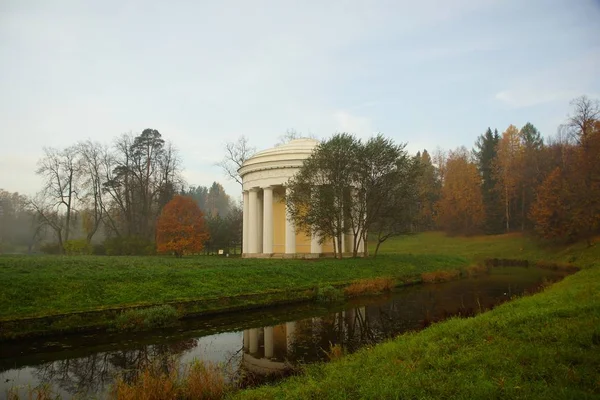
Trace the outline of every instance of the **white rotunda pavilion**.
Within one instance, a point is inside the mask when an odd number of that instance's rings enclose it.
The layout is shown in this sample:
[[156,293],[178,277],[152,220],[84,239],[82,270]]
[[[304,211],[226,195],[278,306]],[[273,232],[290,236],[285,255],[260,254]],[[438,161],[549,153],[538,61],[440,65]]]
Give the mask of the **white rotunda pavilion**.
[[[308,236],[303,232],[297,232],[292,221],[286,216],[285,194],[287,182],[298,172],[305,159],[309,157],[319,141],[312,139],[295,139],[286,144],[261,151],[245,161],[238,171],[242,179],[243,189],[243,257],[256,258],[284,257],[289,258],[315,258],[325,255],[333,255],[333,243],[330,239],[321,245],[316,235]],[[347,236],[342,245],[342,253],[351,250],[352,237]]]

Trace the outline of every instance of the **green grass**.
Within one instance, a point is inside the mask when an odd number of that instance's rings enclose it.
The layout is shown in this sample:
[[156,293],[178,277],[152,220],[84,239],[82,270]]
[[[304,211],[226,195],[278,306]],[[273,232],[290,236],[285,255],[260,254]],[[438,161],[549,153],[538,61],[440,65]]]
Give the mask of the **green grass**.
[[430,232],[422,234],[393,238],[383,243],[378,253],[385,255],[397,253],[420,255],[443,255],[459,257],[475,262],[488,258],[504,258],[523,259],[533,261],[542,260],[566,263],[572,263],[582,268],[590,266],[600,260],[600,244],[590,248],[583,242],[567,245],[558,245],[550,243],[542,243],[531,238],[520,234],[514,234],[466,237],[460,236],[448,236],[441,232]]
[[[542,293],[507,303],[491,311],[470,319],[452,319],[435,325],[421,332],[405,334],[389,342],[361,350],[354,354],[328,364],[309,365],[302,375],[288,379],[277,385],[238,392],[233,396],[244,399],[326,399],[392,399],[396,398],[417,399],[437,398],[480,399],[516,398],[521,399],[577,399],[600,398],[600,267],[596,266],[581,271],[552,286]],[[592,249],[587,256],[591,261],[598,250]]]
[[4,283],[0,287],[0,321],[30,317],[40,317],[60,314],[123,307],[203,300],[255,294],[268,294],[312,288],[316,286],[339,285],[359,279],[385,276],[401,279],[415,277],[424,272],[465,267],[470,262],[462,257],[435,255],[384,255],[375,259],[354,259],[336,260],[332,259],[308,260],[273,259],[264,260],[209,257],[193,257],[178,259],[167,257],[42,256],[0,256],[0,274]]

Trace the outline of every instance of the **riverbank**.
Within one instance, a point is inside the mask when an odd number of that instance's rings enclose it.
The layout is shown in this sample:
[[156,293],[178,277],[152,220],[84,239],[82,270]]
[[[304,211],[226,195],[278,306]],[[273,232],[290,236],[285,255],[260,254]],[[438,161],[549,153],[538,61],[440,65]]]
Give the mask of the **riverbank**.
[[456,318],[432,326],[418,333],[404,334],[389,342],[362,350],[329,363],[306,366],[303,375],[290,378],[276,385],[237,392],[234,397],[242,399],[301,398],[347,399],[352,398],[446,398],[469,399],[514,398],[552,399],[557,398],[597,398],[600,393],[600,269],[596,266],[579,272],[535,295],[523,297],[472,318],[464,319]]
[[176,309],[178,318],[311,300],[333,288],[344,288],[358,281],[385,278],[394,286],[421,281],[422,274],[434,274],[438,271],[466,271],[470,261],[461,257],[434,255],[395,255],[389,254],[373,259],[270,260],[208,257],[191,257],[180,259],[160,257],[38,256],[0,256],[0,275],[7,284],[0,289],[0,339],[46,334],[83,331],[111,328],[122,311],[166,304]]
[[334,288],[344,288],[358,281],[385,278],[393,286],[422,282],[454,279],[470,273],[473,266],[482,265],[486,258],[495,257],[516,259],[549,260],[587,265],[589,250],[576,247],[562,249],[543,247],[520,235],[506,235],[466,238],[445,236],[439,232],[392,239],[384,244],[377,258],[336,260],[332,259],[307,260],[271,259],[266,260],[213,257],[189,257],[182,259],[166,257],[40,256],[0,256],[0,275],[6,283],[0,290],[0,339],[105,329],[113,327],[122,311],[166,304],[174,308],[170,314],[179,318],[312,300]]

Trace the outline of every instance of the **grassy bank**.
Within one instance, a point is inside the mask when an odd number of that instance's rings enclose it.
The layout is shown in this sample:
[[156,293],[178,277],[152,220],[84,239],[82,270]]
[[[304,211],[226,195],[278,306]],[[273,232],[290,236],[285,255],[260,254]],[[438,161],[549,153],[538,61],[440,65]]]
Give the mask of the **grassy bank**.
[[355,283],[352,287],[355,296],[378,287],[377,280],[384,278],[387,286],[422,280],[422,275],[447,270],[466,272],[468,261],[462,257],[432,255],[387,255],[376,260],[356,259],[285,260],[233,259],[214,257],[192,257],[181,259],[166,257],[23,256],[0,256],[0,275],[8,284],[0,286],[0,340],[70,332],[81,332],[102,329],[142,330],[177,324],[178,319],[187,316],[242,310],[273,305],[320,299],[328,289],[341,293],[337,288]]
[[517,235],[506,235],[468,238],[448,237],[438,232],[392,239],[384,244],[378,258],[337,260],[247,259],[212,257],[191,257],[180,259],[164,257],[34,256],[0,256],[0,274],[4,283],[0,288],[0,339],[13,337],[80,330],[101,329],[114,325],[122,309],[168,304],[176,308],[178,317],[244,309],[274,304],[311,300],[321,289],[351,285],[357,290],[374,286],[366,280],[386,278],[387,284],[420,281],[437,281],[470,273],[469,267],[491,257],[572,262],[584,267],[600,257],[600,253],[578,245],[564,248],[546,247]]
[[[448,236],[441,232],[429,232],[415,235],[393,238],[383,243],[379,251],[381,255],[391,254],[442,255],[460,257],[476,263],[488,258],[522,259],[532,261],[542,260],[563,263],[572,263],[582,268],[594,265],[600,261],[600,244],[589,248],[585,242],[576,243],[569,245],[559,245],[541,242],[520,234],[513,234],[465,237],[461,236]],[[600,237],[595,241],[600,243]]]
[[307,366],[305,374],[286,380],[279,385],[238,392],[235,397],[247,399],[291,398],[326,398],[330,399],[367,398],[461,398],[465,399],[520,398],[575,398],[580,399],[600,397],[600,287],[600,268],[589,268],[569,277],[539,294],[507,303],[491,311],[470,319],[454,319],[438,324],[418,333],[406,334],[386,343],[365,349],[331,363]]

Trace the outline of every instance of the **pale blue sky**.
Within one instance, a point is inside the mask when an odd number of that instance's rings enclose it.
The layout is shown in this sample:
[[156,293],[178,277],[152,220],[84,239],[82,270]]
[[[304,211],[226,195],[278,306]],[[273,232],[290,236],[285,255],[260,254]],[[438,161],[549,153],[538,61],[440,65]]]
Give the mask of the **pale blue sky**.
[[510,123],[521,126],[529,120],[547,136],[554,133],[569,111],[569,100],[583,94],[600,97],[600,0],[553,0],[285,1],[61,1],[0,0],[0,188],[32,195],[41,185],[33,170],[44,146],[67,146],[81,139],[108,141],[124,132],[155,128],[180,149],[188,183],[208,185],[215,180],[223,182],[229,194],[238,196],[239,186],[226,180],[214,163],[223,157],[223,144],[245,134],[259,150],[273,145],[288,128],[326,138],[336,131],[349,131],[366,138],[377,131],[406,143],[410,151],[471,145],[488,126],[503,131]]

